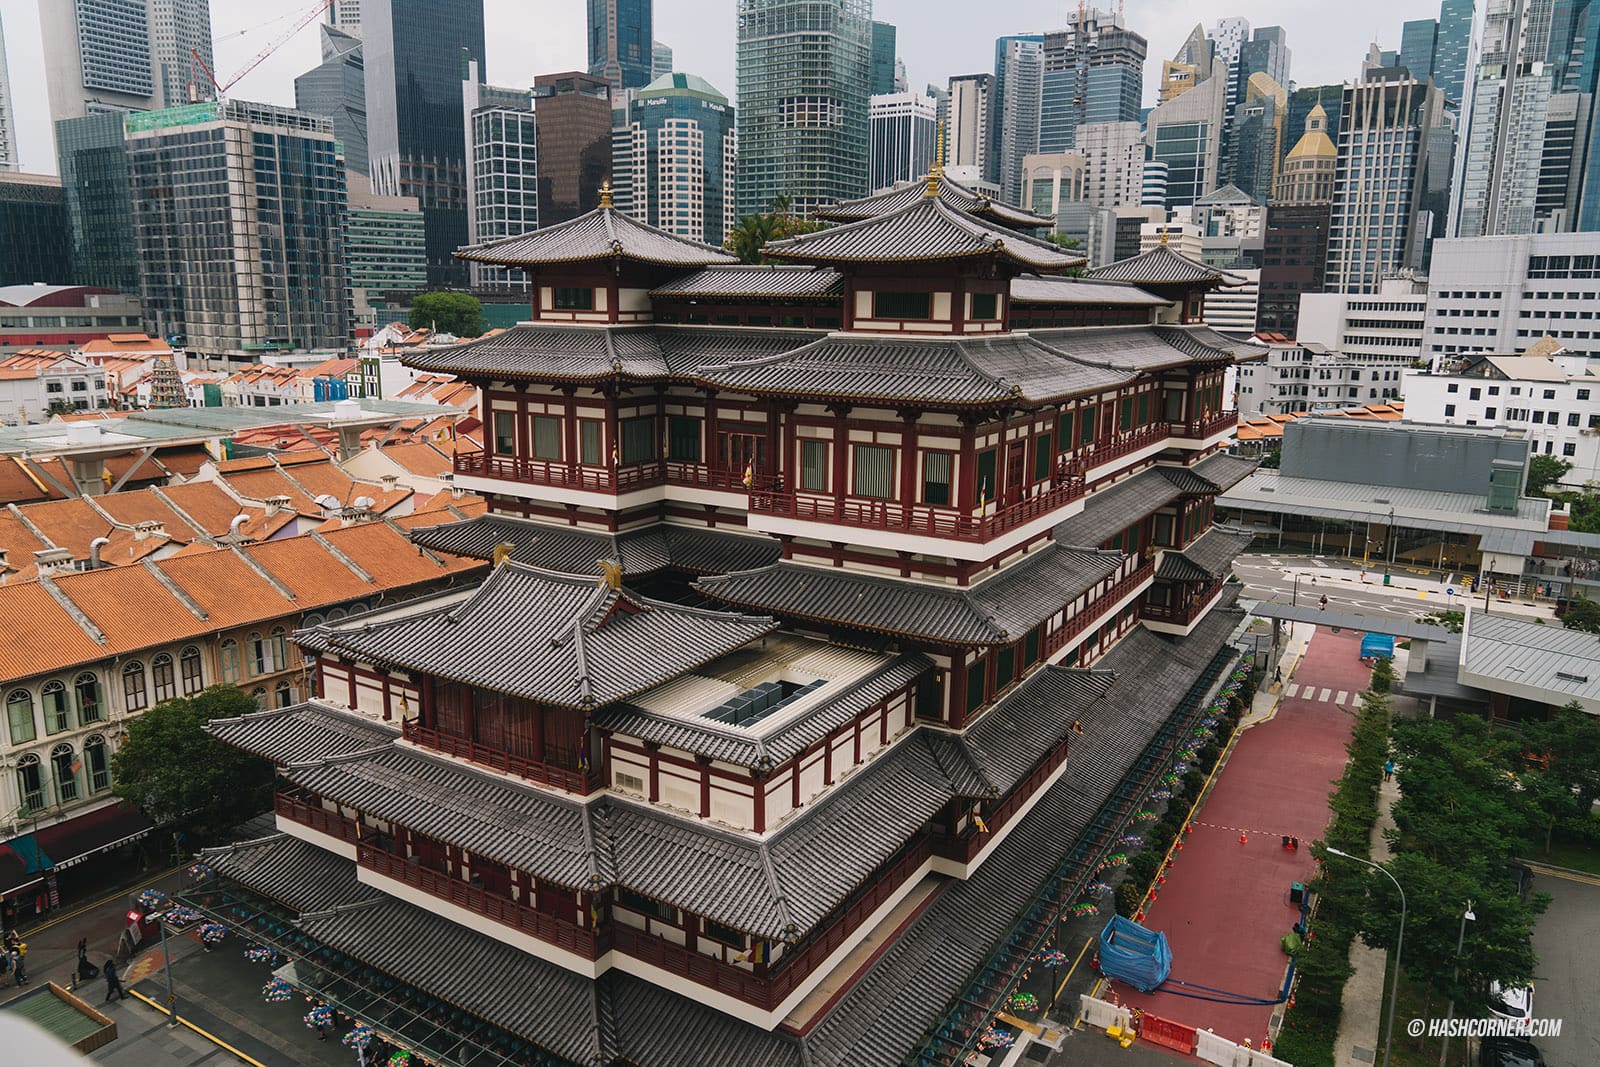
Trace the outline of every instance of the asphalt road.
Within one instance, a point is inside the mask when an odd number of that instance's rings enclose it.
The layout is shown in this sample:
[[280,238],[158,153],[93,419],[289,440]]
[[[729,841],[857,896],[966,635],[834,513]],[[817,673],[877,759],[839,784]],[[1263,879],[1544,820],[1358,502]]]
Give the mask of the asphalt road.
[[1534,1015],[1564,1020],[1561,1036],[1538,1038],[1535,1043],[1544,1055],[1548,1067],[1593,1067],[1600,1062],[1600,1021],[1594,1014],[1595,1005],[1600,1003],[1600,967],[1595,966],[1594,949],[1600,942],[1600,886],[1540,875],[1535,878],[1534,889],[1553,896],[1548,910],[1535,925],[1533,939],[1539,962],[1535,983]]
[[1314,557],[1247,554],[1235,560],[1234,570],[1245,586],[1246,599],[1277,600],[1287,604],[1294,600],[1297,574],[1300,604],[1313,604],[1321,595],[1328,595],[1331,607],[1384,618],[1414,620],[1437,611],[1462,608],[1461,597],[1418,597],[1415,591],[1381,586],[1376,572],[1369,573],[1370,585],[1360,582],[1360,569],[1338,561],[1320,560]]

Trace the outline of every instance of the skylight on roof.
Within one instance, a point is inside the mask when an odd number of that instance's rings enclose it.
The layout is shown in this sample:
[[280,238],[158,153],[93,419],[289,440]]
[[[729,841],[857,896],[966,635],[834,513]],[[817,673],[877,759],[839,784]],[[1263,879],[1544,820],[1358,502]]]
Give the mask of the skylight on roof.
[[827,679],[818,679],[804,684],[780,679],[763,683],[743,692],[705,713],[705,718],[735,726],[747,727],[758,723],[803,696],[816,690],[827,683]]

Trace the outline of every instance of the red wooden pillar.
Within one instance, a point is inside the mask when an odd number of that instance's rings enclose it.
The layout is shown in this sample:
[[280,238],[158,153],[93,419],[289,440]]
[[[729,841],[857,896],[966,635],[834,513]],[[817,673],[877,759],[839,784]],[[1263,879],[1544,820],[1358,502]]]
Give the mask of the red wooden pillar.
[[707,390],[705,394],[704,411],[704,443],[703,460],[708,471],[723,470],[724,464],[720,452],[720,439],[718,431],[718,415],[717,394],[715,390]]
[[961,425],[961,440],[956,501],[961,511],[969,515],[976,505],[977,481],[975,439],[975,423],[964,418]]
[[710,758],[702,755],[697,755],[695,761],[699,769],[700,818],[709,818],[711,813],[710,806],[711,787],[710,782]]
[[796,414],[796,405],[791,404],[785,406],[781,456],[775,458],[773,465],[774,484],[779,491],[791,491],[798,490],[799,450],[795,420]]
[[646,742],[645,746],[649,754],[648,791],[648,800],[653,803],[659,802],[660,796],[660,778],[659,745],[652,742]]
[[901,486],[900,490],[901,504],[908,514],[917,501],[916,480],[919,457],[918,451],[919,443],[917,424],[918,413],[913,411],[901,412],[903,427],[901,446],[899,450],[901,465]]
[[841,511],[847,494],[849,436],[847,417],[849,408],[836,406],[833,410],[836,417],[835,423],[833,465],[834,471],[834,493],[837,504]]
[[564,388],[562,392],[564,409],[563,428],[563,453],[569,472],[575,471],[580,459],[577,441],[577,420],[575,400],[575,391],[571,388]]
[[382,702],[383,710],[382,717],[384,721],[392,721],[391,691],[390,677],[386,671],[382,676]]
[[766,829],[765,814],[765,801],[768,778],[766,774],[757,773],[752,776],[753,791],[752,810],[752,826],[755,833],[764,833]]
[[357,689],[356,664],[350,661],[341,659],[346,669],[348,680],[348,706],[353,709],[357,707]]

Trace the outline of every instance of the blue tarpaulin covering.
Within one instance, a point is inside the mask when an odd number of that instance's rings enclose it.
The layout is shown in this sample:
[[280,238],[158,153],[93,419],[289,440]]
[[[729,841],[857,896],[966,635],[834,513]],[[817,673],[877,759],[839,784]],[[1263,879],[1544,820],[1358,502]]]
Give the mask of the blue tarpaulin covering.
[[1150,992],[1167,980],[1173,957],[1164,933],[1151,931],[1122,916],[1113,916],[1100,935],[1099,961],[1102,972],[1108,977],[1126,982],[1141,992]]
[[1363,636],[1360,648],[1360,658],[1364,659],[1382,657],[1393,658],[1395,640],[1394,636],[1372,633],[1368,633]]

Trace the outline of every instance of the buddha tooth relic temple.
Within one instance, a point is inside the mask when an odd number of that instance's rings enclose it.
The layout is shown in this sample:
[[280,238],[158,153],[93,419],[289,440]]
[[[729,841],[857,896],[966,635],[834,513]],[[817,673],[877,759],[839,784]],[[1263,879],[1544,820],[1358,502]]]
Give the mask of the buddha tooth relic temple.
[[1265,353],[1200,324],[1206,292],[1235,280],[1165,247],[1085,274],[1075,253],[1032,235],[1051,221],[964,188],[935,170],[925,182],[824,210],[827,228],[767,244],[761,266],[645,225],[610,206],[543,230],[459,251],[462,259],[526,271],[531,283],[530,321],[478,341],[412,353],[411,367],[455,376],[481,389],[484,449],[455,456],[454,484],[488,499],[487,515],[412,531],[419,547],[493,561],[481,586],[446,590],[299,631],[320,694],[308,703],[211,723],[215,737],[277,765],[276,835],[205,853],[185,902],[286,959],[279,977],[435,1064],[813,1067],[963,1063],[1062,913],[1082,894],[1238,659],[1230,564],[1250,536],[1213,523],[1213,499],[1253,468],[1223,451],[1236,424],[1222,385],[1229,364]]

